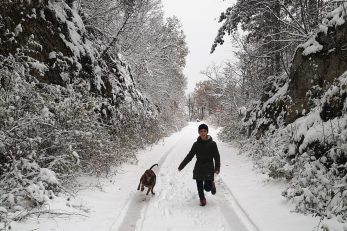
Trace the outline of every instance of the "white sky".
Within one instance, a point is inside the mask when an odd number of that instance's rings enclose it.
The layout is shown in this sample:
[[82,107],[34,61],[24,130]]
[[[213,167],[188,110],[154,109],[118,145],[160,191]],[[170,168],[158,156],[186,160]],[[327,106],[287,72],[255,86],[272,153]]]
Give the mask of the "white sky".
[[213,54],[210,54],[210,50],[215,37],[221,24],[218,20],[220,13],[225,10],[229,5],[230,7],[235,0],[228,0],[224,1],[220,0],[162,0],[164,8],[165,16],[168,17],[175,15],[179,18],[182,24],[184,32],[186,36],[186,41],[189,49],[189,53],[187,57],[186,66],[184,72],[188,81],[186,92],[188,93],[193,91],[196,83],[208,79],[199,73],[212,63],[219,64],[226,60],[231,60],[235,59],[232,52],[233,48],[230,41],[227,37],[225,42],[222,46],[218,46],[216,50]]

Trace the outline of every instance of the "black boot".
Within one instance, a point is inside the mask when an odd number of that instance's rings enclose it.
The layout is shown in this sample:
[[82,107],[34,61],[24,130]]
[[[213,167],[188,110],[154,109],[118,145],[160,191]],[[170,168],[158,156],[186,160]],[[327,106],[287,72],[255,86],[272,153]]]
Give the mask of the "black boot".
[[216,193],[216,188],[215,183],[216,182],[212,181],[212,185],[211,190],[212,195],[215,195]]

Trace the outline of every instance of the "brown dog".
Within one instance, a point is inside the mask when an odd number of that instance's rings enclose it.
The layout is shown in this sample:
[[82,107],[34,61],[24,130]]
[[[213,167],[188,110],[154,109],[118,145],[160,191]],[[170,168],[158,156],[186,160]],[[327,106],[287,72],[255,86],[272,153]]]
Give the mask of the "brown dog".
[[153,189],[156,183],[156,176],[152,169],[154,166],[158,166],[158,164],[155,164],[151,166],[150,169],[146,170],[144,174],[141,176],[139,185],[138,186],[137,190],[140,190],[140,185],[141,187],[141,191],[144,191],[144,188],[145,186],[148,187],[148,190],[146,194],[147,196],[150,190],[152,194],[155,195],[155,192],[154,194]]

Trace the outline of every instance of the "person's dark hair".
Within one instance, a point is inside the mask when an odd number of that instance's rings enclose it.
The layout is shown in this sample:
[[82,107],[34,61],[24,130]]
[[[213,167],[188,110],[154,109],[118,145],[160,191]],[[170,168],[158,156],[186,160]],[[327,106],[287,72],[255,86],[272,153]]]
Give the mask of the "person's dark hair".
[[208,133],[208,126],[205,124],[200,124],[198,128],[198,132],[199,131],[202,129],[203,129],[207,130]]

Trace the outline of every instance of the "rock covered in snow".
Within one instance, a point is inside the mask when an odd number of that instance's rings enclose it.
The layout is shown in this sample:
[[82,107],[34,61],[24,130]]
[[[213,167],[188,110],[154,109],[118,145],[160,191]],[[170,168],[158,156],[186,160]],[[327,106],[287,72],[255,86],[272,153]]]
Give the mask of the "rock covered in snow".
[[347,70],[346,41],[347,43],[347,24],[345,23],[346,11],[347,4],[343,3],[340,7],[328,14],[320,26],[318,32],[311,37],[307,42],[299,46],[295,54],[290,71],[289,95],[291,98],[293,103],[288,106],[288,114],[286,118],[287,123],[293,122],[297,118],[301,116],[301,114],[296,112],[304,110],[308,113],[312,107],[312,102],[309,98],[317,97],[324,92],[318,89],[325,89],[332,84],[334,80],[335,80]]
[[[137,90],[129,67],[117,54],[100,57],[100,47],[90,39],[73,1],[36,0],[28,1],[15,0],[2,2],[0,9],[0,195],[1,213],[16,213],[20,208],[31,209],[36,206],[45,204],[48,200],[53,198],[55,193],[59,193],[65,183],[82,173],[95,174],[109,173],[111,167],[117,166],[133,156],[135,148],[148,142],[154,142],[156,138],[143,137],[143,132],[153,128],[153,133],[161,128],[157,127],[157,109]],[[0,230],[2,221],[0,215]]]
[[0,12],[0,23],[5,26],[0,27],[0,54],[5,56],[10,55],[20,58],[28,64],[28,72],[37,78],[40,82],[65,86],[77,81],[77,79],[83,79],[88,81],[90,91],[109,99],[112,105],[129,104],[133,108],[141,108],[149,113],[153,113],[154,108],[141,94],[136,88],[128,65],[115,53],[112,57],[107,54],[101,59],[100,56],[102,50],[90,40],[82,20],[74,3],[69,4],[64,1],[8,1],[3,3]]
[[269,77],[262,100],[245,117],[244,124],[248,129],[250,135],[258,139],[247,140],[242,148],[242,152],[251,153],[259,169],[270,176],[276,178],[285,178],[288,182],[287,188],[283,191],[283,196],[294,201],[298,212],[310,213],[327,218],[335,217],[342,222],[347,223],[347,179],[347,151],[347,63],[346,49],[347,39],[347,22],[345,24],[347,3],[342,3],[339,8],[330,13],[319,28],[318,32],[305,43],[299,46],[295,54],[291,68],[289,78],[277,77]]

